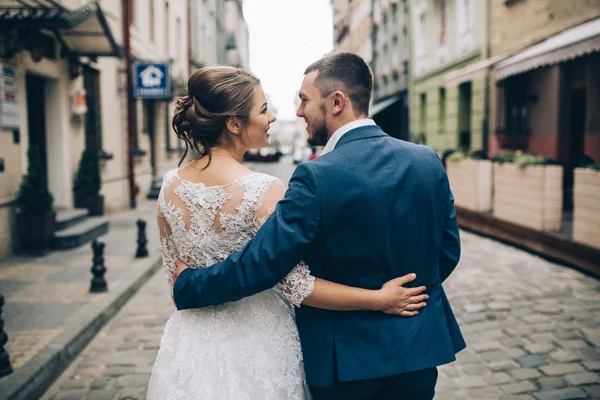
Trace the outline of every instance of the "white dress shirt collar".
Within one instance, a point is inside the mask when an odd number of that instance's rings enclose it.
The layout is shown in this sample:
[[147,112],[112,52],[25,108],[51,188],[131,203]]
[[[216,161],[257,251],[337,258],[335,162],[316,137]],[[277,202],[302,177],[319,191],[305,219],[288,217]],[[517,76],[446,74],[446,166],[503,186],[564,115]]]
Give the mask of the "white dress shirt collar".
[[337,129],[328,141],[321,153],[321,156],[335,149],[335,147],[342,136],[351,130],[361,127],[365,126],[376,125],[373,119],[360,119],[351,122]]

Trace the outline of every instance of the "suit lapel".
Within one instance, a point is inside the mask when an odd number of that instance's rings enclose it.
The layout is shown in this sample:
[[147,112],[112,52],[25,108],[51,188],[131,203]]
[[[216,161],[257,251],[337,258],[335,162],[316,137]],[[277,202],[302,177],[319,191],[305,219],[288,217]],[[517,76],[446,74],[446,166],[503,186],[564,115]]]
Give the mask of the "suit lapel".
[[374,137],[378,137],[387,136],[387,134],[381,130],[382,129],[375,125],[365,126],[356,128],[349,131],[341,137],[337,144],[336,143],[335,149],[345,144],[353,141],[365,139]]

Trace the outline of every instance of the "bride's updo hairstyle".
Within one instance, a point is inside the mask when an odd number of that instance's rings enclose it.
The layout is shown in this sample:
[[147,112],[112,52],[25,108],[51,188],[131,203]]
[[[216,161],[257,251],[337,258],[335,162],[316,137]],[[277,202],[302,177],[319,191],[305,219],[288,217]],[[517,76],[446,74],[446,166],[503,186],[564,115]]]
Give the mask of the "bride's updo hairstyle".
[[188,81],[188,96],[177,97],[175,111],[172,123],[173,128],[179,138],[185,142],[186,148],[179,165],[184,161],[190,149],[194,149],[200,157],[209,156],[208,166],[211,160],[211,149],[221,142],[223,134],[227,130],[226,123],[229,118],[238,117],[243,123],[247,123],[253,104],[254,89],[260,84],[259,79],[252,74],[240,68],[218,66],[216,67],[205,67],[193,72]]

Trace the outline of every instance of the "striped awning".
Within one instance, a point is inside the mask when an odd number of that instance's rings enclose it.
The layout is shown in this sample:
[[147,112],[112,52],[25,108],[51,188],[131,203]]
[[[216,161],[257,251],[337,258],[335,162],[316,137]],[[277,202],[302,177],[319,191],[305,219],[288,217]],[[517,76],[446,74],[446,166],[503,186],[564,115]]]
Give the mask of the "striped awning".
[[530,47],[519,53],[503,61],[497,63],[494,67],[494,75],[497,82],[512,76],[542,67],[552,65],[570,60],[594,52],[600,51],[600,18],[599,18],[566,30],[545,40],[538,44]]

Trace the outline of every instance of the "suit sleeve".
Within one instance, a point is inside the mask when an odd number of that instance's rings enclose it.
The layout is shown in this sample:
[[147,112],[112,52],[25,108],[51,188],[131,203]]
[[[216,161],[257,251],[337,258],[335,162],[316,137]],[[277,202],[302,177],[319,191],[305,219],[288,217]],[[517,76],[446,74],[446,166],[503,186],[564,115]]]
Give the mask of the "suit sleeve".
[[239,252],[231,254],[226,260],[204,269],[186,269],[180,275],[174,285],[174,300],[179,310],[217,305],[241,299],[273,287],[300,262],[308,247],[318,231],[321,213],[321,207],[317,184],[314,173],[307,162],[298,166],[291,179],[284,199],[279,202],[274,213],[258,231],[255,237]]
[[453,271],[460,260],[461,248],[459,232],[454,204],[454,199],[446,174],[444,174],[444,184],[447,194],[445,202],[445,215],[439,260],[439,270],[441,282],[444,282]]

